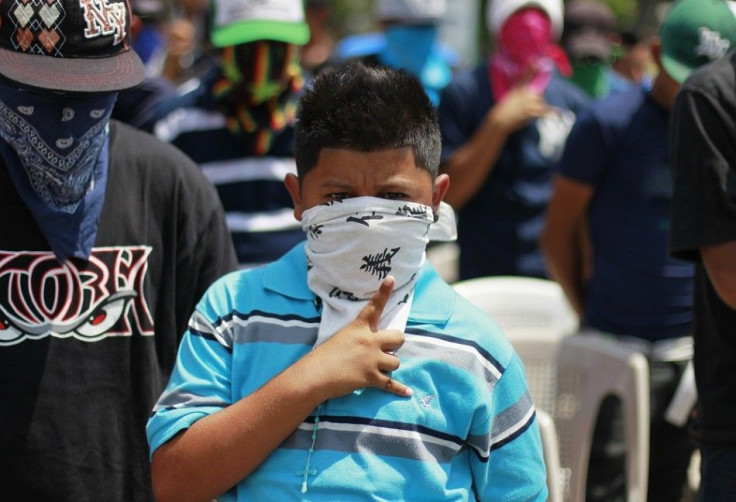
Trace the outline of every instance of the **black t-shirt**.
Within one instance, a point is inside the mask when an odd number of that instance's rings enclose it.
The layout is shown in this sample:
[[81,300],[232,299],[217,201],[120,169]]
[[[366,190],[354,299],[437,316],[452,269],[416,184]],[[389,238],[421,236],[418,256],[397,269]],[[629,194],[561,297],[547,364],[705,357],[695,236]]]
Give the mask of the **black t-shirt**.
[[0,500],[152,501],[145,423],[173,367],[180,338],[196,302],[213,280],[236,267],[235,256],[216,191],[195,165],[179,151],[142,132],[112,121],[109,170],[104,209],[90,260],[71,259],[61,266],[17,194],[5,168],[0,162]]
[[702,442],[713,444],[736,444],[736,311],[728,307],[717,295],[700,260],[700,247],[736,241],[736,53],[698,71],[683,85],[673,112],[671,134],[672,161],[675,169],[675,188],[671,218],[670,251],[674,256],[696,261],[694,321],[695,367],[699,399],[699,418],[696,429]]

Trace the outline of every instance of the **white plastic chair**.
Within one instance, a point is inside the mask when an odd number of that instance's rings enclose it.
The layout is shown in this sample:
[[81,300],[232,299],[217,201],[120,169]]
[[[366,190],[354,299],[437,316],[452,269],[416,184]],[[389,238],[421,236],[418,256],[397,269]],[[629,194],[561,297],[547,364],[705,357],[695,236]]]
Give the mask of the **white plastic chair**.
[[427,260],[434,266],[441,278],[451,285],[458,280],[459,262],[459,246],[454,242],[441,242],[433,245],[428,248],[426,252]]
[[511,342],[525,367],[531,396],[537,408],[555,417],[556,395],[557,356],[561,339],[574,333],[579,325],[578,317],[567,300],[561,287],[554,281],[527,277],[495,276],[461,281],[453,285],[454,289],[488,314],[497,322]]
[[643,355],[602,336],[589,334],[566,337],[561,341],[558,356],[557,397],[554,418],[559,441],[561,467],[568,479],[563,488],[566,500],[584,502],[589,459],[592,439],[600,405],[603,399],[609,395],[617,396],[623,405],[626,452],[627,502],[641,502],[646,501],[649,446],[649,396],[648,363]]
[[557,435],[553,420],[549,414],[541,409],[537,408],[536,412],[543,449],[544,459],[547,471],[548,502],[562,502],[563,498],[563,488],[561,478],[559,474],[561,471],[559,449]]
[[453,284],[455,290],[490,315],[500,326],[506,335],[512,342],[517,333],[539,333],[548,336],[564,336],[574,333],[578,327],[578,316],[570,305],[558,283],[544,279],[510,276],[492,276],[465,280]]

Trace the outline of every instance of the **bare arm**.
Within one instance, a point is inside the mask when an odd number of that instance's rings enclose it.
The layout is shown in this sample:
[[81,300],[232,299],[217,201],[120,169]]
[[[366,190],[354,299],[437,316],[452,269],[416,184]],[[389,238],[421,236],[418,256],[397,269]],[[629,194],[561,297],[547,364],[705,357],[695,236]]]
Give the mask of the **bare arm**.
[[314,408],[327,399],[344,395],[361,387],[378,387],[402,396],[412,395],[410,388],[391,379],[387,373],[398,368],[400,360],[391,353],[403,345],[404,333],[391,330],[377,331],[378,322],[393,287],[393,278],[387,278],[377,293],[359,315],[357,319],[326,342],[307,354],[255,392],[221,411],[201,419],[156,450],[152,460],[152,481],[157,499],[161,501],[201,501],[210,500],[231,488],[254,470],[298,427]]
[[582,317],[584,310],[584,286],[587,279],[589,239],[585,228],[586,211],[593,193],[593,187],[559,175],[554,178],[553,194],[547,209],[545,225],[540,242],[546,261],[549,275],[560,284],[574,309]]
[[736,309],[736,241],[731,241],[722,244],[700,248],[701,257],[710,279],[716,291],[722,300],[732,309]]
[[449,173],[452,183],[444,199],[457,211],[469,201],[478,191],[494,167],[509,136],[524,126],[531,120],[546,114],[550,110],[540,94],[529,90],[525,82],[510,91],[502,100],[490,109],[481,125],[468,142],[456,150],[443,166],[443,171]]

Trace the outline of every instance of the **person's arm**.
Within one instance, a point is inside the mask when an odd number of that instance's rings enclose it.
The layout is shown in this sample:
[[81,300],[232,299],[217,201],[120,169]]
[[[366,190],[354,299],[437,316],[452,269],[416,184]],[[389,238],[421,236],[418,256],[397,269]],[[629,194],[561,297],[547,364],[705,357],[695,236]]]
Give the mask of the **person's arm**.
[[547,113],[550,109],[540,93],[529,90],[526,82],[515,87],[498,103],[490,109],[482,123],[467,143],[459,147],[442,166],[442,171],[450,175],[452,183],[444,199],[448,203],[456,210],[460,209],[477,193],[494,167],[510,135],[523,127],[530,121]]
[[[209,500],[225,492],[256,469],[304,420],[322,402],[363,387],[377,387],[401,396],[411,396],[410,388],[390,378],[389,373],[399,367],[399,359],[391,353],[403,344],[403,333],[393,330],[377,331],[377,325],[393,286],[393,278],[387,278],[373,298],[354,321],[326,342],[304,356],[253,393],[215,413],[204,416],[155,450],[152,460],[152,480],[155,495],[159,501],[191,501]],[[188,370],[181,365],[202,363],[202,355],[190,350],[186,339],[177,364],[180,373]],[[225,379],[226,375],[219,374],[211,378]],[[218,466],[209,469],[202,466]]]
[[[736,217],[736,172],[733,167],[733,160],[736,155],[736,124],[732,110],[725,102],[721,102],[718,95],[709,92],[716,87],[710,85],[701,87],[693,80],[691,85],[685,85],[678,96],[672,112],[670,145],[675,175],[674,193],[672,205],[669,248],[671,254],[679,258],[702,261],[711,283],[722,301],[732,309],[736,309]],[[706,78],[708,74],[702,72],[701,77]]]
[[700,249],[701,258],[709,278],[720,298],[725,303],[732,309],[736,309],[736,241],[732,241],[721,244],[702,247]]
[[562,175],[556,175],[553,185],[553,193],[547,209],[545,224],[540,240],[540,245],[546,260],[549,276],[560,284],[573,308],[582,318],[584,310],[584,290],[588,267],[588,258],[590,245],[586,228],[586,212],[593,193],[593,186],[570,179]]

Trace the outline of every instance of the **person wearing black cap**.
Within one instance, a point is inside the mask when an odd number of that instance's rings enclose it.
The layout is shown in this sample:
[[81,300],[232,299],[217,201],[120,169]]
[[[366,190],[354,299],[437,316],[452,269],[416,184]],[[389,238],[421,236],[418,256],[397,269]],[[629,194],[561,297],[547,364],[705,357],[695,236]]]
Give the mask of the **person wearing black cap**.
[[566,4],[564,18],[564,28],[560,44],[570,59],[572,74],[569,79],[590,96],[597,99],[628,89],[632,84],[611,69],[611,62],[613,43],[616,36],[616,27],[613,11],[604,3],[593,0],[574,0]]
[[0,498],[7,500],[68,500],[143,501],[152,499],[144,426],[147,417],[171,370],[180,338],[195,302],[212,281],[236,265],[217,195],[193,163],[172,147],[109,118],[119,90],[136,86],[143,78],[143,66],[129,44],[130,14],[128,2],[117,0],[55,0],[42,2],[0,1],[0,411]]

